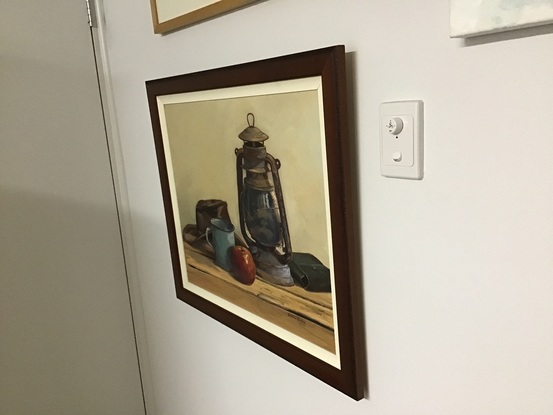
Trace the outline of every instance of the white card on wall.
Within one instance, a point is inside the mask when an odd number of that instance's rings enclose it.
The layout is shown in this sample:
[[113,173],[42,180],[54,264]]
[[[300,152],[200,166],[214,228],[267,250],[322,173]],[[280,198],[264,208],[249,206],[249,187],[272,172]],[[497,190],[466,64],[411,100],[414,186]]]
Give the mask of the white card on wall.
[[467,37],[546,24],[553,23],[553,0],[450,0],[450,37]]

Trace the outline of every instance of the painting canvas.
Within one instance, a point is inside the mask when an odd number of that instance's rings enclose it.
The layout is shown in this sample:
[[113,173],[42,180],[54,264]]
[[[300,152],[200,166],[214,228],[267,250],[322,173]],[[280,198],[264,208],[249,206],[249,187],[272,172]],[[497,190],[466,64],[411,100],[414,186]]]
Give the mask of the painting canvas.
[[352,227],[349,158],[345,101],[343,46],[176,77],[148,81],[147,85],[178,297],[355,398],[361,398],[356,365],[353,281],[355,266],[351,231]]
[[553,0],[450,0],[450,13],[451,37],[467,37],[545,24],[553,23]]
[[[312,255],[314,262],[328,270],[328,288],[332,282],[330,270],[332,246],[329,236],[328,218],[329,212],[328,186],[322,173],[325,168],[324,131],[321,127],[320,78],[308,78],[299,80],[171,96],[160,99],[166,151],[169,155],[174,178],[173,189],[176,199],[176,226],[185,232],[182,240],[186,263],[186,287],[227,308],[235,308],[237,313],[271,331],[284,329],[281,334],[291,342],[300,344],[305,340],[317,347],[312,347],[313,353],[332,364],[338,365],[334,328],[335,322],[331,292],[312,292],[302,288],[301,284],[283,285],[271,280],[270,269],[265,277],[259,276],[251,285],[231,273],[215,261],[215,251],[196,219],[196,211],[209,204],[224,204],[228,213],[224,220],[235,229],[234,240],[251,249],[245,242],[246,236],[255,230],[240,231],[239,198],[236,165],[237,159],[236,152],[245,144],[238,135],[251,125],[268,136],[264,144],[267,152],[281,162],[279,171],[291,244],[295,251]],[[270,175],[267,171],[264,179],[270,184]],[[271,198],[268,190],[263,196]]]

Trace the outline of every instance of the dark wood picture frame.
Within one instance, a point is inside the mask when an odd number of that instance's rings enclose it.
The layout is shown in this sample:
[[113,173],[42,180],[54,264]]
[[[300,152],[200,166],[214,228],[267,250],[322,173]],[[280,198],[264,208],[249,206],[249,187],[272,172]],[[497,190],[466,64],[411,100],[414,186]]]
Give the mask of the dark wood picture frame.
[[[146,86],[163,196],[177,298],[201,311],[356,400],[362,399],[364,392],[364,380],[361,350],[359,305],[356,286],[360,278],[356,239],[357,226],[354,215],[347,108],[345,49],[342,45],[161,79],[147,81]],[[267,330],[263,317],[276,312],[260,313],[260,320],[242,316],[242,296],[254,302],[265,295],[246,291],[258,287],[279,290],[292,298],[301,287],[279,288],[258,279],[253,285],[244,288],[224,274],[222,284],[238,292],[237,308],[226,306],[225,294],[202,295],[204,287],[196,288],[212,277],[201,276],[197,279],[188,261],[192,261],[188,245],[184,242],[181,206],[191,209],[199,197],[189,200],[185,190],[177,192],[179,177],[194,174],[194,170],[185,174],[176,171],[184,164],[173,158],[191,152],[190,157],[210,160],[211,154],[195,153],[197,145],[184,145],[179,141],[191,134],[190,140],[207,140],[203,133],[201,137],[188,132],[188,126],[196,121],[194,114],[206,111],[198,105],[211,104],[212,98],[198,100],[186,97],[207,94],[222,94],[227,98],[215,102],[250,107],[250,98],[247,91],[244,99],[232,99],[241,88],[279,88],[283,85],[301,85],[314,81],[318,86],[315,92],[319,108],[308,108],[319,117],[321,136],[321,151],[322,167],[320,173],[326,182],[327,217],[328,241],[331,246],[328,262],[332,278],[331,293],[306,293],[305,299],[331,298],[332,335],[335,343],[329,350],[324,350],[315,343],[311,348],[312,338],[308,335],[302,340],[301,329],[317,325],[316,319],[288,308],[275,310],[291,321],[293,341],[289,340],[287,327],[273,331],[271,321]],[[231,132],[218,135],[217,142],[210,143],[210,148],[218,147],[228,137],[237,148],[242,144],[237,135],[246,124],[246,112]],[[275,150],[280,130],[270,125],[266,151]],[[267,127],[269,116],[260,117],[256,113],[255,126],[263,130]],[[275,99],[284,99],[304,97],[304,91],[289,94],[274,94]],[[303,182],[304,174],[292,180],[290,175],[282,185],[284,190],[295,181]],[[293,150],[298,140],[309,141],[300,135],[292,138],[288,146]],[[294,162],[283,158],[281,170],[290,169]],[[260,93],[252,99],[273,99],[273,94]],[[214,119],[227,119],[227,112],[209,115]],[[239,203],[238,198],[229,201],[229,210]],[[299,232],[291,233],[292,247]],[[253,126],[250,113],[246,130]],[[280,111],[272,109],[269,114],[276,117]],[[236,190],[237,177],[233,177],[231,182]],[[275,307],[276,301],[270,301],[267,307]],[[310,152],[304,152],[299,156],[310,157]],[[213,261],[199,258],[210,266]],[[298,119],[306,118],[303,109]],[[211,125],[202,127],[206,133]],[[228,159],[237,160],[233,153]],[[227,163],[215,162],[216,167]],[[185,222],[193,222],[189,215]],[[257,305],[250,310],[258,310]]]

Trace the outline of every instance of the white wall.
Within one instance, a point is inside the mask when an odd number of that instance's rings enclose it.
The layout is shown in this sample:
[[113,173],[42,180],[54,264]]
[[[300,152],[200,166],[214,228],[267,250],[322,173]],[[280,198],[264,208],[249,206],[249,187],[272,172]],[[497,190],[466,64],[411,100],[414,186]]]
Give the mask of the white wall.
[[[551,415],[553,409],[553,164],[549,159],[553,151],[553,30],[550,26],[465,41],[449,39],[448,1],[442,0],[406,1],[268,0],[252,7],[166,36],[153,35],[147,1],[118,0],[106,3],[107,34],[132,215],[155,398],[159,414],[302,414],[306,413],[398,415],[435,414],[516,414]],[[144,81],[331,45],[345,44],[353,63],[352,128],[358,151],[364,308],[370,396],[357,403],[175,298],[173,280]],[[425,104],[425,178],[421,181],[392,180],[379,175],[378,108],[382,101],[421,98]]]

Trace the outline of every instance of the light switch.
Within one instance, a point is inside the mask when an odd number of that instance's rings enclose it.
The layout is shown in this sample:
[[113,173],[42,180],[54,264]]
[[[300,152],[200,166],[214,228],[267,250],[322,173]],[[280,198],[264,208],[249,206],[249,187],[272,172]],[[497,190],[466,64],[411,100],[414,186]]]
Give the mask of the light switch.
[[414,179],[422,179],[423,175],[423,102],[419,100],[382,103],[380,107],[380,128],[381,176]]

